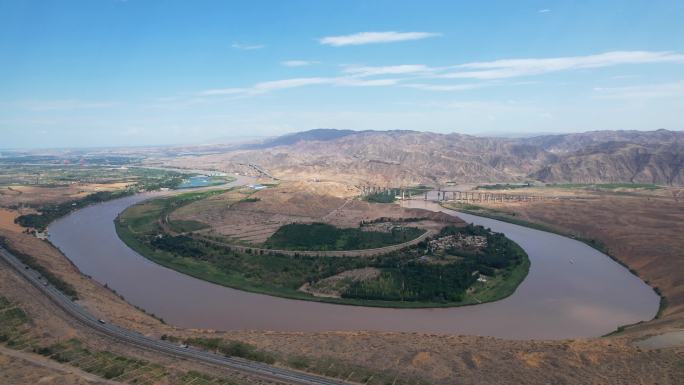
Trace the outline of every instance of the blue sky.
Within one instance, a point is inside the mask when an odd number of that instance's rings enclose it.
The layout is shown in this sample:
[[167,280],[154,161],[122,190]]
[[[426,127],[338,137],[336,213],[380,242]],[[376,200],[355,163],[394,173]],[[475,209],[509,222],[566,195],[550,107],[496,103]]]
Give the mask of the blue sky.
[[475,134],[514,135],[611,129],[684,129],[684,1],[274,1],[24,0],[0,0],[0,148],[133,145],[201,143],[224,139],[274,135],[322,127],[348,129],[404,129]]

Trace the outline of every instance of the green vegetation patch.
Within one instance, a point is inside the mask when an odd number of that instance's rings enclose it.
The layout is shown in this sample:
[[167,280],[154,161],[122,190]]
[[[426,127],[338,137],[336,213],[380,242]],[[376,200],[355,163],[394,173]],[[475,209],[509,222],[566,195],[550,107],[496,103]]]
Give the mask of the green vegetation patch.
[[30,320],[26,313],[19,307],[14,304],[7,298],[0,296],[0,342],[11,348],[26,346],[30,341],[29,332],[31,328]]
[[182,341],[185,344],[195,346],[207,350],[217,352],[230,357],[238,357],[254,361],[263,362],[268,364],[272,364],[276,362],[276,358],[274,354],[259,350],[252,345],[238,341],[232,340],[226,340],[218,338],[193,338],[181,339],[170,336],[162,336],[162,339],[168,339],[169,341],[178,342]]
[[[162,188],[174,188],[182,182],[186,175],[178,172],[173,171],[138,168],[84,167],[58,167],[46,165],[42,166],[18,166],[14,169],[8,169],[11,175],[5,175],[6,182],[44,187],[55,187],[66,186],[73,182],[86,183],[131,183],[131,187],[113,191],[101,191],[90,194],[82,198],[55,204],[48,204],[28,205],[36,210],[40,213],[28,214],[17,217],[14,221],[21,226],[44,231],[51,222],[75,210],[94,204],[135,194],[136,192],[158,190]],[[231,179],[227,177],[222,180]]]
[[379,203],[393,203],[396,199],[396,194],[399,194],[398,190],[389,190],[385,192],[378,192],[366,195],[362,198],[368,202]]
[[97,375],[106,379],[114,379],[123,380],[130,374],[135,373],[136,382],[145,383],[151,383],[153,379],[157,379],[168,375],[168,372],[160,365],[106,351],[93,351],[87,348],[80,340],[73,338],[66,341],[43,347],[35,348],[34,351],[39,354],[49,357],[59,362],[69,364],[79,368],[87,372]]
[[94,193],[80,199],[57,204],[42,205],[36,208],[41,214],[27,214],[16,217],[15,222],[23,227],[34,228],[43,232],[51,222],[75,210],[94,204],[106,201],[131,195],[136,191],[128,190],[108,191],[103,191]]
[[192,370],[187,372],[180,376],[179,380],[181,384],[204,385],[236,385],[242,383],[231,379],[220,378]]
[[498,184],[481,185],[476,187],[476,190],[509,190],[527,188],[532,187],[532,184],[528,182],[529,183],[521,184],[512,184],[506,183],[507,184],[502,184],[496,183]]
[[[356,305],[394,307],[432,307],[455,306],[496,300],[511,294],[527,274],[529,263],[526,255],[516,244],[499,234],[477,227],[447,227],[439,237],[485,237],[488,245],[478,252],[453,249],[437,251],[431,249],[429,239],[402,250],[371,257],[331,257],[295,254],[291,256],[272,251],[248,249],[244,251],[234,249],[212,238],[196,238],[190,235],[168,235],[159,227],[159,219],[167,216],[169,207],[178,207],[174,200],[199,199],[200,195],[181,198],[159,198],[130,207],[120,215],[116,222],[117,233],[124,242],[142,255],[159,264],[204,280],[239,289],[291,298]],[[407,228],[391,233],[364,232],[357,229],[340,229],[324,224],[284,226],[285,230],[277,232],[277,242],[270,243],[274,247],[299,247],[310,249],[332,244],[338,249],[381,246],[416,238],[423,230]],[[333,297],[317,297],[299,290],[305,283],[315,288],[317,282],[349,271],[371,267],[380,271],[379,275],[357,280],[344,278],[341,285],[333,285],[340,295]],[[480,274],[487,275],[487,283],[478,281]]]
[[378,248],[407,242],[418,237],[423,234],[424,230],[412,227],[396,227],[390,232],[365,231],[355,228],[339,228],[325,223],[295,224],[282,225],[264,244],[265,247],[275,249],[298,250],[318,250],[322,251],[333,250],[357,250]]
[[[383,267],[382,274],[374,279],[355,282],[341,295],[346,298],[392,301],[412,301],[438,303],[460,303],[466,301],[484,302],[499,299],[511,294],[527,274],[529,263],[527,256],[519,246],[501,234],[492,232],[480,226],[469,225],[465,227],[446,226],[440,233],[438,239],[444,239],[451,236],[472,237],[482,237],[486,242],[486,247],[476,251],[452,247],[438,252],[426,241],[416,247],[405,252],[415,258],[385,257],[377,267]],[[487,280],[499,279],[497,285],[488,285],[490,290],[482,293],[472,289],[482,275],[487,275]]]
[[155,169],[140,167],[116,167],[101,165],[66,164],[58,164],[27,165],[23,164],[0,165],[0,185],[27,185],[39,187],[64,187],[76,183],[97,183],[101,184],[118,183],[130,183],[135,189],[154,190],[161,188],[174,188],[190,175],[175,171]]
[[[142,234],[155,236],[164,233],[159,222],[167,219],[171,212],[183,206],[199,200],[226,193],[231,190],[209,190],[211,191],[189,192],[175,195],[168,197],[153,199],[130,207],[121,214],[117,219],[117,223],[124,224],[133,234]],[[167,223],[172,230],[178,232],[186,232],[200,230],[209,226],[201,222],[188,220],[175,220]]]

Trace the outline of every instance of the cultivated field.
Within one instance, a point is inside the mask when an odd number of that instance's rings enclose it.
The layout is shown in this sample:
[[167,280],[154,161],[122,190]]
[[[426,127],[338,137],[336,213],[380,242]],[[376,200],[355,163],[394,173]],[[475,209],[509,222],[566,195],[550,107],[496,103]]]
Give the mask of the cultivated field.
[[[276,187],[257,191],[247,197],[249,189],[241,189],[192,203],[173,212],[169,217],[169,221],[194,221],[210,224],[211,228],[199,232],[214,235],[221,235],[239,243],[258,245],[263,243],[282,226],[293,223],[325,223],[341,228],[358,228],[362,221],[369,222],[384,218],[399,220],[410,218],[418,218],[422,220],[409,223],[409,225],[437,231],[446,222],[459,222],[450,217],[418,209],[407,209],[391,204],[375,204],[359,200],[353,194],[357,191],[337,183],[305,182],[286,182]],[[368,229],[379,229],[379,225]]]

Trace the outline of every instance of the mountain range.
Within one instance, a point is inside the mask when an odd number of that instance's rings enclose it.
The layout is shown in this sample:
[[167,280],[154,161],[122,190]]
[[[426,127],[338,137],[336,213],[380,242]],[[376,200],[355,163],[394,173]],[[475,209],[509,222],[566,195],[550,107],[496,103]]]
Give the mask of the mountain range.
[[412,131],[361,131],[326,129],[317,129],[282,136],[242,145],[224,152],[201,156],[202,162],[225,168],[231,164],[255,164],[280,177],[304,177],[345,180],[358,184],[397,185],[537,181],[551,183],[650,183],[662,185],[684,185],[684,132],[663,130],[649,131],[598,131],[519,138],[481,137],[454,133],[448,134]]

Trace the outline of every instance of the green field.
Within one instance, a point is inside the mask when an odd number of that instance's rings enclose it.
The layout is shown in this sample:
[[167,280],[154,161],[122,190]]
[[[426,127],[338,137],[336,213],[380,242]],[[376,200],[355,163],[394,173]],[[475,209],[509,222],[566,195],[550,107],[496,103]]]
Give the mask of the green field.
[[71,212],[90,205],[135,194],[135,190],[129,189],[125,190],[107,191],[96,192],[79,199],[56,204],[46,204],[34,207],[41,213],[37,214],[27,214],[19,216],[15,220],[16,223],[24,227],[36,229],[43,232],[51,222]]
[[[141,191],[148,191],[178,187],[188,175],[173,171],[140,168],[136,167],[126,168],[118,168],[98,166],[90,166],[86,167],[57,165],[29,166],[16,166],[0,166],[0,184],[10,185],[26,185],[51,188],[68,186],[72,183],[130,183],[128,187],[113,191],[102,191],[93,193],[81,198],[59,203],[24,205],[35,209],[38,213],[26,214],[17,218],[16,222],[23,227],[32,228],[43,232],[51,222],[71,212],[90,205],[131,195]],[[213,184],[231,181],[232,177],[213,177]]]
[[481,185],[477,186],[475,190],[506,190],[519,189],[533,187],[531,183],[519,184],[511,184],[507,183],[505,184],[500,184],[496,183],[498,184]]
[[96,165],[58,164],[30,165],[13,164],[9,165],[0,165],[0,185],[29,185],[41,187],[60,187],[67,186],[73,183],[131,183],[138,189],[155,190],[163,187],[172,188],[180,184],[183,180],[192,175],[174,171],[128,166],[119,167]]
[[[210,193],[190,193],[177,196],[155,199],[131,207],[123,212],[116,221],[116,230],[122,240],[142,255],[157,263],[198,278],[233,288],[291,298],[357,305],[392,307],[433,307],[456,306],[496,300],[510,295],[526,275],[529,264],[526,254],[514,243],[501,235],[471,226],[459,229],[447,227],[443,236],[460,232],[485,236],[493,246],[477,254],[451,250],[458,256],[433,255],[435,259],[443,259],[444,263],[430,264],[419,261],[425,253],[426,241],[404,250],[373,257],[332,257],[301,255],[289,256],[261,250],[238,251],[226,246],[185,235],[163,235],[158,218],[166,217],[171,210],[204,197]],[[415,229],[382,234],[365,233],[357,229],[338,229],[330,225],[314,224],[308,225],[286,226],[271,245],[282,247],[326,246],[330,250],[336,247],[376,246],[414,238],[423,231]],[[346,271],[368,267],[379,269],[382,274],[372,279],[352,284],[341,292],[339,298],[316,297],[298,290],[304,283],[313,283]],[[490,273],[491,279],[485,286],[476,281],[475,271]],[[472,286],[477,289],[472,293],[465,290]]]
[[339,228],[323,223],[314,223],[310,224],[290,224],[280,227],[263,245],[268,248],[290,250],[314,250],[318,251],[337,250],[357,250],[378,248],[406,242],[416,238],[423,234],[424,230],[412,227],[395,228],[390,232],[381,232],[365,231],[355,228]]
[[385,192],[380,192],[369,194],[363,197],[363,199],[369,202],[378,203],[391,203],[396,200],[396,196],[399,192],[398,190],[392,189]]

